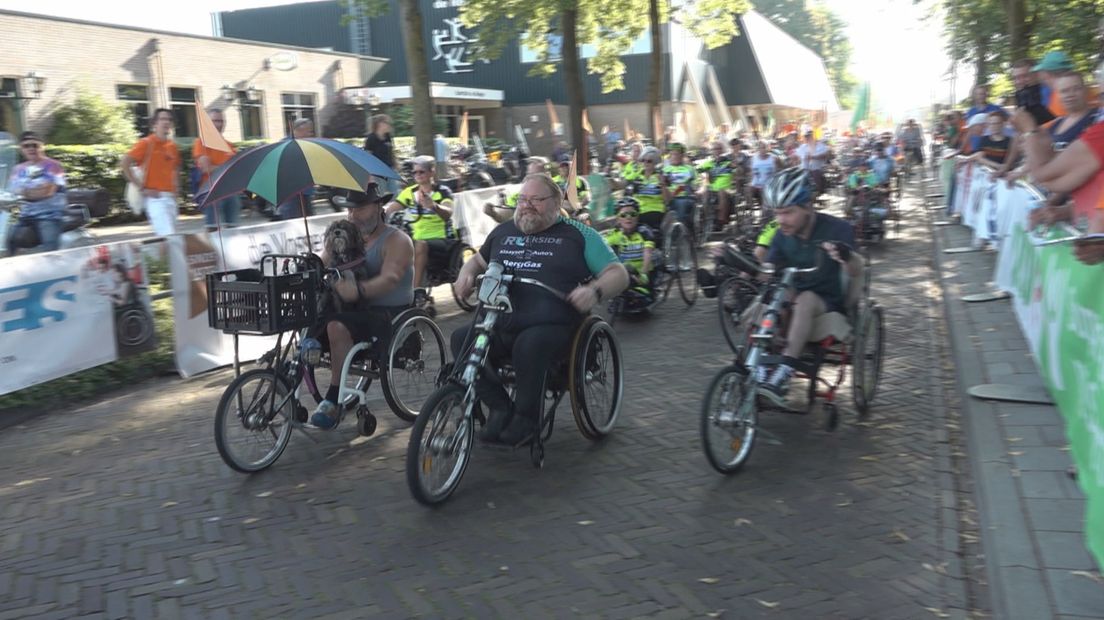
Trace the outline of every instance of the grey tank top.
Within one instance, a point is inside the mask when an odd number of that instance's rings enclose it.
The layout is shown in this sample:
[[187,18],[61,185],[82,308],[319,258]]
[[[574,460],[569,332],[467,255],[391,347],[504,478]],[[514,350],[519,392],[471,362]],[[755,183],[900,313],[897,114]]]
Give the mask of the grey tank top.
[[[383,296],[374,298],[369,301],[369,307],[387,307],[408,306],[413,303],[413,264],[409,264],[404,272],[396,288]],[[383,234],[365,251],[365,267],[369,278],[374,278],[380,273],[384,261],[382,251],[387,239],[393,234],[398,233],[397,229],[387,226]]]

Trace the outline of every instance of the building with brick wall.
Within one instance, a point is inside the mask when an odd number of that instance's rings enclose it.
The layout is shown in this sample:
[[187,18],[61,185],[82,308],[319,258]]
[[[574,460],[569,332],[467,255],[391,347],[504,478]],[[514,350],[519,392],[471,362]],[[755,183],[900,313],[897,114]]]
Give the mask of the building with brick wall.
[[233,39],[205,37],[74,20],[10,11],[0,11],[0,31],[13,35],[6,38],[0,60],[0,130],[15,134],[28,129],[48,135],[56,107],[72,101],[78,91],[84,90],[127,105],[135,111],[140,130],[144,130],[148,114],[158,107],[171,107],[176,115],[176,137],[187,138],[196,136],[194,107],[197,96],[203,107],[224,109],[226,120],[225,133],[230,140],[283,138],[292,119],[312,118],[319,130],[334,112],[344,88],[369,82],[386,60],[351,53]]

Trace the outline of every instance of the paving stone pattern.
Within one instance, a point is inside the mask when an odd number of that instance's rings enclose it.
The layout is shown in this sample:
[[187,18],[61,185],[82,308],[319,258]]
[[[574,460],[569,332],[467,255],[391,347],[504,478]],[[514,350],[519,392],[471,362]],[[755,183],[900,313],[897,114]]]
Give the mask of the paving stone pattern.
[[[233,473],[219,460],[212,438],[214,407],[230,375],[225,371],[188,381],[166,379],[144,382],[106,399],[53,412],[0,432],[0,618],[235,618],[486,617],[963,618],[969,615],[968,563],[963,563],[956,488],[943,385],[926,213],[914,203],[902,232],[875,252],[875,293],[886,308],[888,339],[882,389],[868,423],[857,424],[847,394],[843,421],[836,433],[825,432],[823,415],[767,417],[763,424],[782,437],[785,445],[759,444],[743,472],[726,478],[709,469],[698,443],[698,411],[711,375],[730,361],[711,299],[686,310],[673,298],[649,321],[618,325],[628,372],[622,423],[607,441],[594,445],[581,437],[564,407],[542,471],[529,466],[527,453],[513,455],[479,449],[454,499],[436,510],[417,505],[408,494],[402,468],[409,428],[375,404],[381,430],[371,439],[358,441],[350,424],[313,442],[296,435],[279,463],[254,477]],[[1055,555],[1055,566],[1079,561],[1074,555]]]

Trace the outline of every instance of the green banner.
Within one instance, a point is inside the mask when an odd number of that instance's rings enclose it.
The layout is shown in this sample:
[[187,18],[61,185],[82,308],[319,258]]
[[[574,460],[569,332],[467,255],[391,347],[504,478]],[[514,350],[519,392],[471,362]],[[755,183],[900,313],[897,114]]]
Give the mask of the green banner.
[[590,202],[588,209],[591,215],[592,221],[598,221],[613,216],[614,202],[612,190],[605,176],[592,174],[585,177],[589,185],[590,195]]
[[[1012,231],[1003,248],[997,276],[998,285],[1013,293],[1017,317],[1029,342],[1045,381],[1065,421],[1073,459],[1078,469],[1078,481],[1087,499],[1086,532],[1089,548],[1100,565],[1104,565],[1104,293],[1104,267],[1083,265],[1074,258],[1069,244],[1035,246],[1017,219],[1012,225]],[[1066,231],[1052,231],[1052,238],[1067,236]]]

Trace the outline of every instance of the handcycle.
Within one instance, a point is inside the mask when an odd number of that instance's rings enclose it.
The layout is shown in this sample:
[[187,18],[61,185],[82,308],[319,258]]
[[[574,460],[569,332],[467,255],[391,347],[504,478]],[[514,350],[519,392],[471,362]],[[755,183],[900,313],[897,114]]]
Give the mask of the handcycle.
[[[507,274],[500,263],[492,262],[481,279],[475,323],[468,339],[469,346],[441,376],[439,386],[425,402],[410,435],[406,458],[406,476],[411,493],[418,502],[428,505],[443,503],[456,490],[469,462],[477,423],[485,424],[475,386],[477,377],[488,373],[510,389],[515,373],[509,363],[495,367],[489,356],[490,342],[503,316],[514,310],[508,293],[516,285],[535,286],[561,299],[565,295],[535,280]],[[566,361],[553,365],[545,379],[543,404],[534,436],[514,449],[528,445],[531,462],[537,469],[544,465],[544,446],[553,431],[556,408],[566,394],[569,398],[576,425],[583,436],[593,441],[601,440],[611,432],[620,414],[624,380],[620,348],[613,329],[599,317],[589,314],[576,329]]]
[[[773,277],[759,293],[756,305],[744,312],[749,319],[734,363],[720,370],[713,379],[706,393],[700,416],[700,431],[704,452],[711,466],[719,472],[729,474],[736,472],[747,462],[760,429],[767,435],[772,435],[759,425],[759,379],[763,370],[782,361],[775,344],[776,337],[783,332],[783,311],[790,306],[788,298],[797,277],[819,270],[826,256],[821,250],[817,264],[809,268],[786,267],[780,271],[758,268],[759,272]],[[865,418],[876,394],[881,373],[884,342],[884,322],[882,308],[869,297],[870,267],[867,258],[862,277],[851,279],[846,288],[848,313],[830,312],[816,319],[809,342],[796,368],[797,377],[808,378],[808,406],[803,410],[781,408],[784,413],[807,414],[812,411],[818,398],[824,399],[828,431],[838,426],[839,416],[836,394],[845,377],[847,367],[852,366],[852,397],[860,418]],[[834,382],[822,378],[819,373],[826,363],[838,366]],[[750,324],[757,311],[761,310],[752,330]]]
[[746,310],[759,296],[762,286],[757,277],[760,272],[760,264],[751,254],[751,250],[741,245],[738,239],[729,238],[717,249],[715,270],[713,276],[714,282],[718,283],[716,287],[716,295],[718,302],[718,314],[723,335],[733,353],[738,353],[743,343],[741,333],[742,318]]
[[[436,310],[431,292],[433,288],[446,284],[450,285],[450,290],[456,305],[466,312],[471,312],[475,307],[475,300],[470,296],[464,299],[457,293],[454,283],[463,264],[475,254],[476,250],[463,241],[463,230],[458,230],[454,236],[446,239],[450,244],[447,257],[444,261],[434,261],[432,255],[427,262],[424,276],[426,283],[427,294],[423,304],[419,305],[432,318],[436,317]],[[390,217],[389,223],[401,229],[411,236],[412,231],[403,211],[398,211]]]
[[[847,220],[855,227],[855,237],[861,245],[877,244],[884,240],[887,233],[887,222],[891,216],[890,191],[888,187],[872,187],[863,183],[856,190],[853,196],[853,201],[848,205]],[[899,233],[900,218],[897,218],[897,232]]]
[[[330,372],[340,372],[339,400],[341,414],[355,408],[358,432],[367,437],[375,432],[376,420],[368,409],[367,388],[378,378],[387,405],[401,419],[412,422],[445,362],[444,338],[436,324],[419,308],[404,309],[391,320],[392,331],[387,342],[356,342],[338,369],[333,368],[313,333],[325,325],[320,323],[324,294],[341,275],[335,270],[326,270],[317,255],[266,255],[259,268],[214,273],[207,276],[209,325],[233,336],[235,377],[221,395],[215,415],[215,443],[222,460],[235,471],[254,474],[274,464],[288,444],[293,430],[306,431],[314,428],[307,423],[308,413],[302,398],[315,405],[324,400],[314,370],[330,366]],[[239,336],[277,336],[275,345],[256,361],[258,367],[242,372],[239,357]]]

